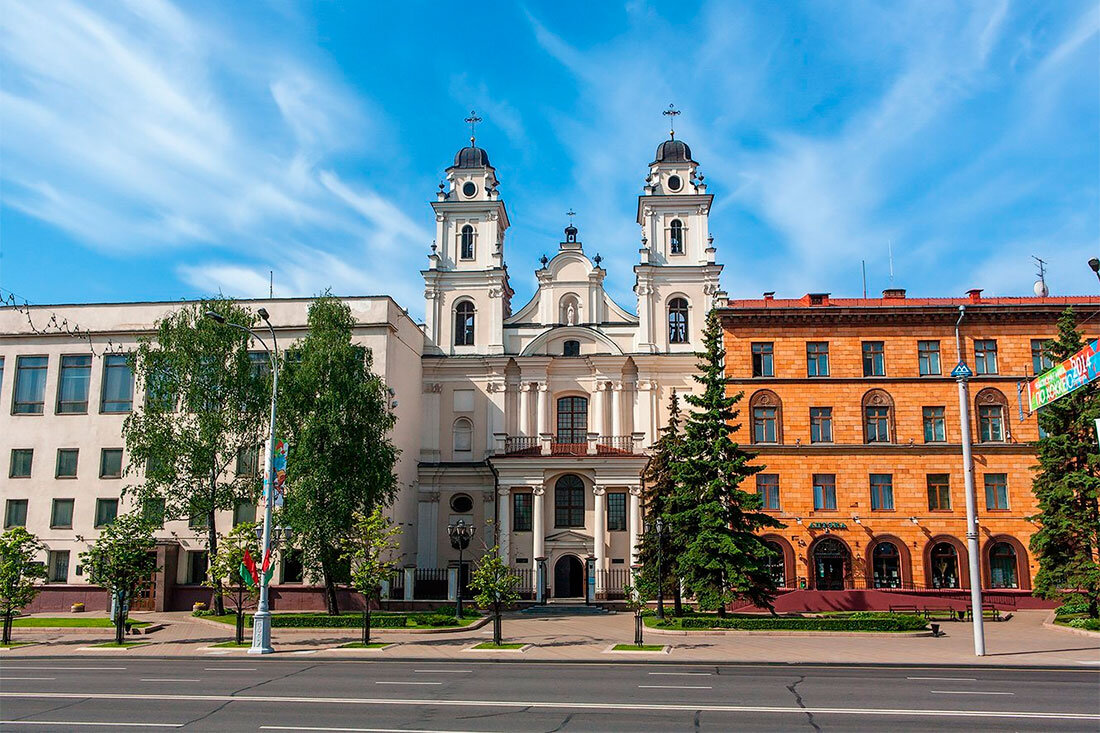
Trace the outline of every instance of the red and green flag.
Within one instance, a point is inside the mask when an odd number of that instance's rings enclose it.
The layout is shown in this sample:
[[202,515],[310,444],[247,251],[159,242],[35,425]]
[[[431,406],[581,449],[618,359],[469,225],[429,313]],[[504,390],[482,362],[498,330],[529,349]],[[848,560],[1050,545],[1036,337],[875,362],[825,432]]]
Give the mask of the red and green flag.
[[259,583],[259,577],[256,569],[256,565],[249,552],[246,548],[242,563],[239,570],[240,575],[248,587],[253,587]]
[[274,567],[273,563],[271,563],[271,547],[269,546],[263,560],[262,569],[265,585],[270,585],[271,579],[273,575]]

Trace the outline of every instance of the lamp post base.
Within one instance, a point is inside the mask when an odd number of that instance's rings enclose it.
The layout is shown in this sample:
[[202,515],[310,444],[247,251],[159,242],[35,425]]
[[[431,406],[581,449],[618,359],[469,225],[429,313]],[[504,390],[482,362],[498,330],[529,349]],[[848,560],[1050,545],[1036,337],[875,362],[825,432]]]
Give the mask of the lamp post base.
[[251,654],[269,654],[274,652],[271,642],[271,615],[269,611],[259,611],[254,615],[253,624],[252,645],[247,653]]

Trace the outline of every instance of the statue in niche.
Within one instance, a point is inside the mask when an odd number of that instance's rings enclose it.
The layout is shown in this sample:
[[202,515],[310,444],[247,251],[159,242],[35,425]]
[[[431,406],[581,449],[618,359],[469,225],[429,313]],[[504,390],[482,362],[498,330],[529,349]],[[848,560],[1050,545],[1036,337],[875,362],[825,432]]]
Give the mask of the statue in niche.
[[571,302],[567,308],[566,314],[567,318],[567,325],[571,326],[575,325],[575,310],[574,306]]

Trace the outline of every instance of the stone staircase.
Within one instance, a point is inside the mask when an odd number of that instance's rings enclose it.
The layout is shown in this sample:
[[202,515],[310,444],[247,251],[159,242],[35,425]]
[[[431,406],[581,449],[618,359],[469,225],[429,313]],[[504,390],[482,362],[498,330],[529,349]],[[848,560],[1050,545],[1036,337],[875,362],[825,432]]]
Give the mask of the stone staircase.
[[586,605],[581,601],[577,601],[570,599],[553,599],[542,605],[536,604],[528,607],[519,612],[527,615],[548,616],[569,616],[592,615],[601,615],[609,613],[607,609],[598,605]]

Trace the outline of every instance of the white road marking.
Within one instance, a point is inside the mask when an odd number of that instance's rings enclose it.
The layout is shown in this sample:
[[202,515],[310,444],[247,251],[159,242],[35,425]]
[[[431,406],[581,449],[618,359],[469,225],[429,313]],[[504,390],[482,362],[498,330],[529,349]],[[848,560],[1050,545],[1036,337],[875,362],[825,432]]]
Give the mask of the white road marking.
[[4,664],[2,668],[10,670],[23,670],[25,669],[59,671],[68,671],[72,670],[79,671],[122,671],[128,669],[125,667],[100,667],[68,666],[64,667],[50,666],[24,665],[13,666],[9,664]]
[[40,677],[36,676],[22,677],[9,676],[5,675],[0,677],[0,681],[17,680],[56,680],[56,677]]
[[211,656],[216,656],[227,655],[232,652],[226,651],[212,651],[205,654]]
[[200,682],[201,680],[197,678],[143,678],[139,681],[146,682],[163,682],[167,683],[174,682]]
[[345,733],[486,733],[483,731],[460,731],[445,729],[428,729],[362,728],[326,727],[287,726],[266,725],[260,726],[260,730],[283,730],[306,731],[327,731]]
[[710,686],[688,686],[666,685],[638,685],[639,688],[646,689],[714,689]]
[[1078,663],[1084,665],[1100,665],[1100,660],[1078,660]]
[[297,651],[292,651],[291,654],[298,655],[305,655],[314,654],[319,650],[299,650]]
[[906,677],[907,680],[938,681],[976,681],[976,678],[946,677]]
[[991,691],[957,691],[929,690],[933,694],[948,694],[971,695],[1005,695],[1012,696],[1016,694],[1013,692]]
[[27,725],[31,726],[38,725],[65,726],[98,727],[142,727],[165,728],[181,728],[183,724],[133,722],[103,722],[81,721],[45,721],[13,720],[0,720],[0,725]]
[[228,667],[216,667],[212,668],[204,668],[204,671],[257,671],[257,668]]
[[382,685],[442,685],[442,682],[412,681],[376,681],[375,684]]
[[254,703],[266,706],[279,705],[364,705],[422,707],[570,709],[614,711],[694,711],[735,713],[802,714],[911,717],[944,718],[1044,719],[1100,722],[1100,714],[1050,711],[929,710],[925,709],[853,708],[729,705],[698,703],[584,702],[569,701],[491,700],[442,700],[438,699],[310,697],[273,695],[94,693],[90,692],[30,692],[0,691],[0,698],[56,700],[60,699],[149,701]]
[[649,672],[648,675],[669,676],[712,676],[711,673],[687,672]]
[[472,673],[472,670],[464,670],[442,669],[413,669],[414,673],[426,673],[430,674],[443,673]]

